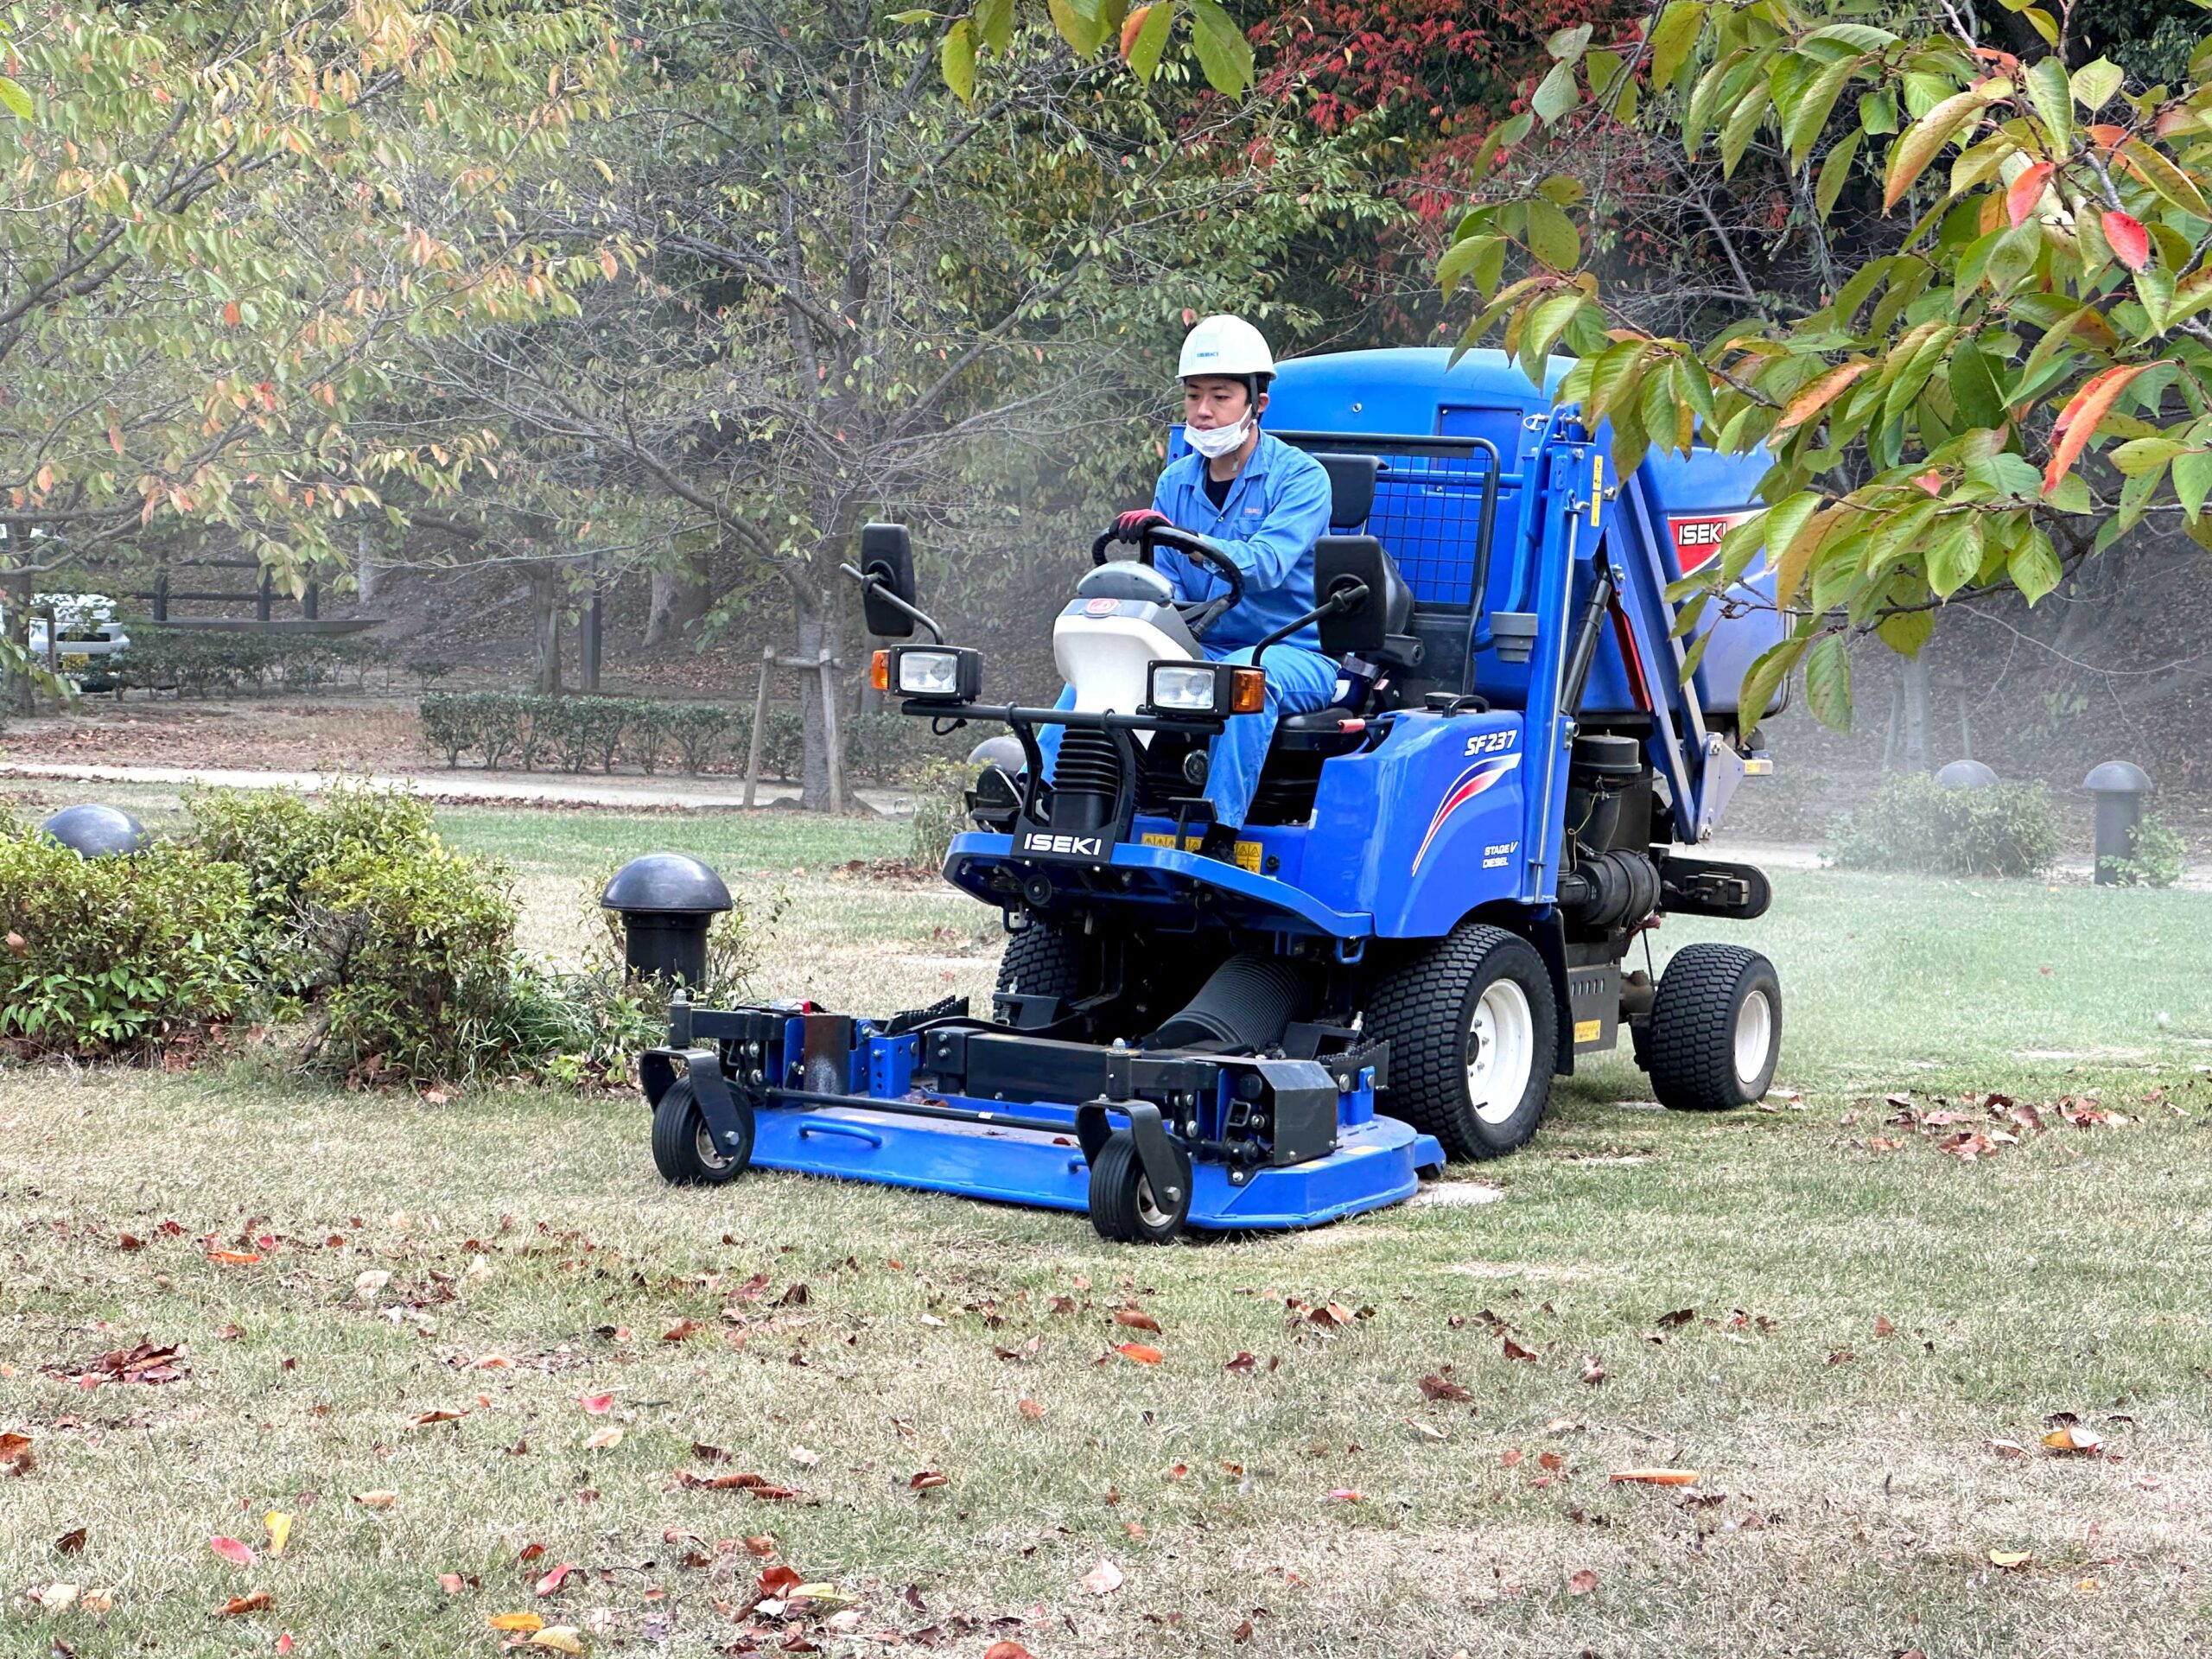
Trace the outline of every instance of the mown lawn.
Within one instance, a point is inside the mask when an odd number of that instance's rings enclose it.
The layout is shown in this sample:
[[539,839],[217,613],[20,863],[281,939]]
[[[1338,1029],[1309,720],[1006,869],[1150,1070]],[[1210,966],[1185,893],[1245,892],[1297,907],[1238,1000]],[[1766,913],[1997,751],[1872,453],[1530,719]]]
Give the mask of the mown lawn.
[[[296,1087],[257,1077],[41,1068],[0,1072],[0,1429],[29,1435],[33,1467],[0,1483],[0,1654],[252,1654],[443,1656],[497,1653],[489,1615],[531,1611],[598,1653],[887,1652],[893,1644],[977,1658],[1002,1639],[1039,1655],[2180,1653],[2201,1649],[2212,1560],[2212,1331],[2202,1291],[2212,1257],[2212,986],[2202,970],[2212,897],[1785,874],[1770,917],[1729,932],[1776,957],[1789,1000],[1783,1081],[1802,1096],[1720,1119],[1660,1113],[1619,1058],[1561,1083],[1546,1132],[1516,1159],[1451,1174],[1418,1205],[1305,1236],[1111,1252],[1077,1219],[767,1174],[709,1193],[660,1185],[637,1100],[526,1091],[439,1101]],[[592,874],[649,845],[700,851],[765,912],[766,984],[875,1010],[989,985],[993,936],[965,900],[836,868],[900,851],[900,825],[823,828],[779,814],[648,820],[457,809],[442,818],[454,841],[510,858],[534,907],[574,905]],[[2049,1128],[1968,1163],[1937,1149],[1961,1125],[1893,1125],[1895,1091],[1923,1112],[1993,1090],[2037,1105]],[[82,1387],[67,1375],[143,1339],[182,1351],[178,1380]],[[777,1616],[749,1610],[765,1568],[836,1589]],[[682,1486],[676,1472],[760,1475],[793,1499]],[[2062,1411],[2103,1440],[2099,1452],[2063,1456],[2038,1444]],[[1613,1471],[1694,1468],[1694,1487],[1609,1484]],[[2125,1114],[2125,1127],[2070,1128],[2065,1098]],[[267,1554],[269,1510],[296,1517],[282,1557]],[[79,1589],[58,1613],[24,1599],[55,1583]],[[212,1535],[253,1545],[251,1568],[218,1558]],[[216,1610],[257,1590],[271,1605],[225,1618]],[[1160,1350],[1156,1367],[1115,1352],[1131,1339]],[[1084,1587],[1103,1559],[1120,1587]]]

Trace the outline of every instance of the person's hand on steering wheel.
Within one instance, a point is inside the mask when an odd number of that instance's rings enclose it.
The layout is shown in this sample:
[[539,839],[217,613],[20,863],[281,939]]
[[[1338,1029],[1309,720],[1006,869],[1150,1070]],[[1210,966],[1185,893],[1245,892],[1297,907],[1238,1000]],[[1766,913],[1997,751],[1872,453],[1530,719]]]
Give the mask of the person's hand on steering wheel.
[[1116,539],[1127,543],[1136,544],[1146,527],[1156,524],[1168,524],[1172,523],[1167,515],[1154,509],[1147,508],[1122,512],[1114,522],[1114,533]]

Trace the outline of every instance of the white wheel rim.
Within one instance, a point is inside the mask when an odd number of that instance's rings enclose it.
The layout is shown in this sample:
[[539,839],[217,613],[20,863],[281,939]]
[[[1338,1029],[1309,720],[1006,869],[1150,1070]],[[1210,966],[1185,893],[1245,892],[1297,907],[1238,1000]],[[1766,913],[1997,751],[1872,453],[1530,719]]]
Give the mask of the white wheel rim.
[[1517,982],[1503,977],[1484,988],[1470,1024],[1471,1058],[1466,1069],[1468,1091],[1478,1120],[1491,1126],[1510,1119],[1523,1103],[1535,1060],[1534,1020],[1528,996]]
[[726,1157],[715,1145],[711,1129],[702,1114],[696,1120],[695,1127],[695,1154],[702,1165],[709,1169],[720,1169],[727,1161]]
[[1746,997],[1738,1014],[1733,1043],[1733,1065],[1739,1081],[1747,1087],[1758,1083],[1765,1065],[1772,1038],[1773,1017],[1770,1001],[1764,990],[1755,989]]
[[1154,1193],[1147,1178],[1141,1175],[1136,1183],[1135,1196],[1136,1210],[1140,1218],[1147,1228],[1157,1230],[1166,1227],[1170,1222],[1169,1214],[1156,1203]]

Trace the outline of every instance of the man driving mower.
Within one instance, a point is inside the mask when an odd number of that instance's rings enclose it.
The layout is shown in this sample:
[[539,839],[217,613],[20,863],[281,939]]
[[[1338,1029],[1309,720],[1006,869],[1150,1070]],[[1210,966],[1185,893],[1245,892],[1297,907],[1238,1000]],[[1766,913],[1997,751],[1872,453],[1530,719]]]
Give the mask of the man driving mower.
[[[1275,362],[1258,329],[1235,315],[1213,315],[1198,321],[1184,341],[1178,371],[1184,387],[1185,441],[1192,452],[1172,462],[1160,475],[1151,507],[1122,513],[1114,524],[1116,538],[1135,544],[1147,526],[1168,524],[1206,538],[1232,562],[1243,576],[1244,596],[1205,637],[1202,647],[1209,658],[1249,664],[1258,642],[1316,605],[1313,544],[1329,528],[1331,491],[1327,473],[1313,457],[1260,430]],[[1320,652],[1318,625],[1310,622],[1265,652],[1266,690],[1263,711],[1232,720],[1211,745],[1204,795],[1214,811],[1201,850],[1211,857],[1231,859],[1280,716],[1323,709],[1336,693],[1338,665]],[[1202,563],[1163,547],[1155,562],[1181,601],[1202,601],[1228,590],[1225,580]],[[1057,759],[1064,728],[1054,724],[1038,734],[1048,779]],[[1070,687],[1056,706],[1074,708],[1076,692]]]

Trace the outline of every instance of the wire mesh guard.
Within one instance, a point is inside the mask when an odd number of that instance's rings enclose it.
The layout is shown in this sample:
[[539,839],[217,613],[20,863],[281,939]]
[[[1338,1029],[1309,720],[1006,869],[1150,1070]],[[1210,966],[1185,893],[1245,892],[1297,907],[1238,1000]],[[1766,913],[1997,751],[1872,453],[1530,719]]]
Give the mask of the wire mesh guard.
[[1478,555],[1480,512],[1485,486],[1495,464],[1488,450],[1465,440],[1380,438],[1317,433],[1298,435],[1293,442],[1312,454],[1373,454],[1382,463],[1376,479],[1373,504],[1363,531],[1380,540],[1421,605],[1467,605]]

